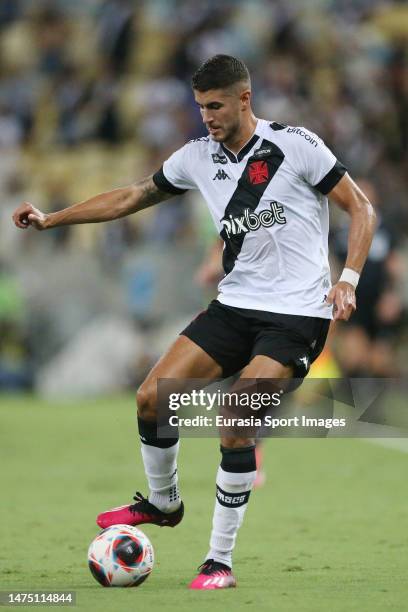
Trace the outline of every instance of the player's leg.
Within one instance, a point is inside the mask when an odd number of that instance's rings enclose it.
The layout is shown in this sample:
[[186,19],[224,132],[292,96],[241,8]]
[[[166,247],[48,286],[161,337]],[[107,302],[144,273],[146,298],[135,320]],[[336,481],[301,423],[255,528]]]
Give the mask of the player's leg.
[[[222,461],[217,475],[217,496],[214,512],[213,528],[210,541],[210,549],[200,574],[191,584],[191,588],[204,589],[222,588],[236,585],[231,570],[231,559],[238,529],[242,522],[256,473],[254,440],[243,430],[221,438]],[[251,357],[231,391],[248,393],[249,379],[302,379],[307,375],[310,365],[319,355],[324,347],[329,327],[329,320],[314,317],[286,315],[248,311],[249,317],[244,313],[247,324],[254,336],[251,352]],[[245,403],[241,402],[241,409]]]
[[[256,477],[255,439],[242,434],[236,435],[231,432],[221,437],[221,448],[222,460],[217,472],[216,485],[216,497],[210,541],[210,548],[199,574],[191,583],[190,588],[197,589],[214,589],[235,586],[235,579],[232,574],[232,555],[239,527],[242,523],[247,506],[251,490]],[[269,357],[261,355],[256,355],[241,373],[240,378],[229,392],[239,392],[244,389],[248,390],[244,379],[255,379],[259,378],[274,379],[292,378],[293,374],[293,366],[286,366]]]
[[143,462],[149,488],[148,499],[138,493],[134,504],[122,506],[100,514],[97,519],[98,525],[104,528],[114,524],[123,523],[135,525],[148,522],[166,526],[174,526],[179,523],[183,515],[183,508],[178,489],[177,458],[179,447],[179,438],[159,438],[157,432],[157,380],[164,378],[184,379],[193,378],[215,378],[221,376],[222,370],[216,361],[191,339],[183,335],[178,338],[150,372],[137,393],[138,415],[138,422]]
[[264,452],[262,439],[257,439],[255,442],[255,447],[256,469],[257,473],[254,484],[254,489],[263,487],[265,483],[266,479],[266,473],[264,467]]
[[164,378],[168,379],[213,378],[221,376],[222,372],[221,367],[199,346],[186,336],[180,336],[165,355],[159,360],[140,387],[137,396],[139,435],[140,433],[142,456],[149,487],[149,501],[163,512],[170,513],[175,511],[180,504],[178,487],[177,458],[179,447],[178,437],[172,438],[158,438],[157,431],[157,381]]

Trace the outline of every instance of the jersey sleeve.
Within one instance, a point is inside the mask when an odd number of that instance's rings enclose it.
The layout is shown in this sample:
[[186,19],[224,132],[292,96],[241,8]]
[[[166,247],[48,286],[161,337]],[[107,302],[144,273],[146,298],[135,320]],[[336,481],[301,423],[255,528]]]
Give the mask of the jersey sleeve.
[[174,194],[181,194],[190,189],[196,189],[197,187],[191,171],[192,167],[192,148],[188,143],[176,151],[165,161],[163,165],[153,176],[153,180],[156,186],[163,192]]
[[294,143],[295,155],[298,167],[298,171],[302,178],[321,193],[326,195],[332,190],[347,171],[346,167],[340,162],[326,145],[317,135],[303,127],[301,128],[288,128],[293,130],[293,134],[292,138],[297,140]]

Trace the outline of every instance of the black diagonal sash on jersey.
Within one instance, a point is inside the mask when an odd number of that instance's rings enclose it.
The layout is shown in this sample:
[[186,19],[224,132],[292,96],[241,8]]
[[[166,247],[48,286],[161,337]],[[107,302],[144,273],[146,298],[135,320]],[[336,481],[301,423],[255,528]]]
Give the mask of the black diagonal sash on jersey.
[[[284,154],[280,148],[273,143],[267,140],[263,140],[259,148],[248,160],[245,168],[238,182],[237,187],[227,206],[222,220],[228,221],[232,218],[238,217],[244,214],[245,209],[250,209],[251,213],[255,211],[267,187],[280,166],[284,158]],[[225,246],[223,253],[223,267],[226,275],[230,273],[234,267],[237,258],[241,250],[247,232],[242,232],[235,235],[228,236],[225,226],[219,235],[224,240]],[[265,162],[268,170],[267,177],[262,183],[253,183],[250,179],[250,170],[254,163],[259,161]]]

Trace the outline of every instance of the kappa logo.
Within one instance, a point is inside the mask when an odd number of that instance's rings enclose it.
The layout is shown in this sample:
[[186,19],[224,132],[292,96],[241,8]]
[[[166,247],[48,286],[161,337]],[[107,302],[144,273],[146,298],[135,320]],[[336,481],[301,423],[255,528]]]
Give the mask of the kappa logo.
[[213,178],[213,182],[215,180],[224,180],[229,179],[230,181],[230,178],[227,173],[223,170],[219,169],[216,174]]
[[269,175],[268,167],[265,161],[259,161],[253,162],[248,166],[248,171],[249,179],[252,184],[260,184],[264,183],[268,181]]
[[219,163],[224,165],[228,163],[227,157],[226,156],[221,154],[215,153],[216,154],[211,154],[214,165],[215,164]]
[[234,217],[229,214],[229,220],[223,218],[221,222],[225,229],[228,239],[232,235],[236,235],[258,230],[261,226],[266,227],[272,227],[275,223],[279,225],[287,224],[286,218],[284,215],[284,207],[276,201],[272,201],[269,205],[270,208],[264,210],[259,213],[252,212],[250,208],[246,208],[243,215]]

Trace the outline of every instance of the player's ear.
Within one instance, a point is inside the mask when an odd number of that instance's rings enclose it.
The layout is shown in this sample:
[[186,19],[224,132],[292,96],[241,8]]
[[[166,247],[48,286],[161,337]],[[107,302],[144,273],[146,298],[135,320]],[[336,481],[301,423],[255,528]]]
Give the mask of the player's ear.
[[245,89],[245,90],[241,92],[240,98],[241,106],[241,110],[246,110],[249,108],[251,100],[251,90],[247,89]]

